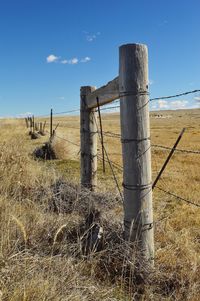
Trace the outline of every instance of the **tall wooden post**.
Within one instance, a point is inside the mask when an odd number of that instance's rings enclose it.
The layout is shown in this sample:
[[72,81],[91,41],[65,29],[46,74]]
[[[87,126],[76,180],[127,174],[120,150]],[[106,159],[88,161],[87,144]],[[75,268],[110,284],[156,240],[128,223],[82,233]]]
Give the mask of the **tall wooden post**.
[[97,183],[97,128],[96,109],[87,109],[87,95],[94,91],[97,88],[89,86],[81,87],[80,95],[81,97],[81,102],[80,106],[81,110],[80,115],[80,125],[81,147],[81,185],[90,189],[95,190]]
[[121,133],[122,139],[123,166],[124,172],[123,176],[124,198],[124,219],[125,239],[136,243],[141,255],[151,264],[153,264],[154,253],[153,224],[152,197],[151,159],[150,139],[148,93],[148,55],[147,46],[140,44],[128,44],[120,46],[119,53],[119,82],[120,104]]

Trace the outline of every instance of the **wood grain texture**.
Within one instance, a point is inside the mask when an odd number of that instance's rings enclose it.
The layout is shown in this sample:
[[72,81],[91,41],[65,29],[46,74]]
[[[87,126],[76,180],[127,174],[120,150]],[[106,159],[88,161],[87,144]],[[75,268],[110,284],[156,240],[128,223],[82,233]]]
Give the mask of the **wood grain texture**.
[[123,163],[124,175],[123,173],[124,191],[124,216],[125,238],[132,241],[137,241],[139,247],[146,259],[153,263],[154,251],[153,228],[152,193],[151,180],[151,160],[150,137],[149,118],[148,95],[148,55],[146,46],[138,44],[128,44],[120,47],[119,85],[120,97],[120,114],[122,142]]
[[105,85],[97,89],[91,93],[87,96],[87,104],[88,108],[96,108],[97,106],[97,96],[99,99],[99,105],[101,106],[111,102],[119,98],[119,90],[118,77],[116,77],[116,78],[109,82]]

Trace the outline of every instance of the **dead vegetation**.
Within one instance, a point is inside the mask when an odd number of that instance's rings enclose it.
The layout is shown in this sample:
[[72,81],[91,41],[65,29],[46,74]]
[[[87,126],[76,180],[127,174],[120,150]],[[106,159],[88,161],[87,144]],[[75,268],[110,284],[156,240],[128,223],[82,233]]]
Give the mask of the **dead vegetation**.
[[[1,121],[0,146],[0,282],[1,299],[6,301],[53,300],[71,301],[86,300],[96,301],[135,300],[179,300],[198,301],[200,286],[199,278],[200,268],[199,248],[200,244],[199,228],[200,222],[199,209],[177,201],[161,192],[154,193],[155,231],[156,252],[154,272],[144,271],[138,276],[134,253],[123,240],[123,231],[122,227],[123,213],[122,205],[115,190],[111,188],[111,193],[105,192],[92,193],[80,190],[78,183],[67,180],[67,174],[64,178],[53,166],[41,161],[34,161],[31,154],[35,147],[41,146],[41,141],[30,141],[28,135],[22,135],[25,126],[19,121]],[[181,157],[171,171],[179,189],[181,180],[176,175],[176,171],[186,160]],[[188,191],[188,195],[193,198],[197,198],[196,192],[199,181],[192,183],[193,192]],[[105,191],[109,182],[105,182],[100,168],[99,177]],[[168,172],[164,180],[169,186],[172,176]],[[163,153],[156,153],[155,156],[163,156]]]

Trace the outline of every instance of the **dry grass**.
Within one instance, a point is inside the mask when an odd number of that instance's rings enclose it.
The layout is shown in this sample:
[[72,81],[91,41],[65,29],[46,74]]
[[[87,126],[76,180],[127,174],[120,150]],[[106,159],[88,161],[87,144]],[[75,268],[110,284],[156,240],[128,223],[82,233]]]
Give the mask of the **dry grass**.
[[[130,249],[121,239],[123,214],[121,205],[108,167],[106,175],[102,174],[101,165],[99,169],[100,192],[96,194],[81,191],[77,185],[79,164],[77,156],[78,148],[65,142],[59,147],[61,160],[50,162],[34,161],[31,155],[34,149],[47,140],[46,136],[32,142],[26,132],[24,124],[18,120],[0,120],[1,131],[0,136],[0,273],[0,299],[7,301],[51,300],[64,301],[89,300],[93,301],[104,300],[110,301],[121,300],[181,300],[198,301],[200,289],[199,277],[200,269],[200,260],[199,256],[200,238],[199,232],[200,220],[199,209],[181,202],[155,189],[154,196],[155,236],[156,247],[155,270],[145,282],[141,281],[136,272],[134,261],[134,254],[130,255]],[[199,111],[183,111],[175,113],[165,112],[172,118],[158,118],[152,117],[151,123],[153,143],[171,146],[182,127],[187,125],[188,129],[181,142],[180,148],[198,149],[199,133]],[[199,156],[177,153],[172,160],[163,176],[160,186],[198,202],[200,184],[199,180]],[[97,210],[102,214],[95,222],[104,228],[103,251],[96,253],[92,253],[87,257],[82,254],[81,239],[88,230],[85,220],[88,214]],[[79,129],[71,129],[68,125],[78,127],[78,117],[62,118],[63,122],[57,131],[58,135],[79,144]],[[117,140],[106,138],[106,146],[113,161],[121,164],[120,157],[117,153],[121,150],[120,144]],[[117,114],[107,115],[103,118],[104,130],[119,132],[119,119]],[[161,166],[167,151],[153,149],[152,157],[153,177]],[[120,182],[121,174],[116,171]],[[112,193],[108,195],[108,187]]]

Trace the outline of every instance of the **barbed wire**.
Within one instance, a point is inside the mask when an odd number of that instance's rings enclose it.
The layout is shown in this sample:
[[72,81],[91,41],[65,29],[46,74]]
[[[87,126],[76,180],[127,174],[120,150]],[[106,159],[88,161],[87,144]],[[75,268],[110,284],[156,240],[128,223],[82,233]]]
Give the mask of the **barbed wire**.
[[[60,139],[70,143],[71,144],[80,148],[80,144],[78,144],[70,140],[59,136],[55,133],[54,132],[54,136]],[[46,132],[50,134],[51,133],[47,130]]]
[[107,132],[103,131],[103,134],[108,137],[121,139],[121,135],[120,134],[108,131]]
[[[198,150],[193,150],[181,149],[177,148],[174,150],[180,152],[184,153],[195,154],[200,154],[200,151]],[[159,148],[167,150],[171,150],[173,148],[169,147],[155,144],[153,144],[150,146],[157,148]]]
[[114,109],[119,108],[120,108],[120,105],[116,106],[114,106],[102,108],[101,111]]
[[[183,197],[176,194],[175,193],[165,189],[156,185],[155,188],[156,188],[164,193],[173,197],[190,205],[197,206],[199,209],[200,205],[195,202],[191,200],[184,198]],[[123,167],[119,164],[110,160],[110,159],[104,145],[104,149],[107,157],[105,160],[110,166],[113,174],[114,172],[112,167],[115,167],[118,171],[123,172]],[[55,137],[56,137],[65,141],[79,148],[80,148],[80,144],[78,144],[66,138],[59,136],[55,133],[54,132]],[[122,199],[123,201],[123,198],[121,192],[119,188],[119,185],[116,178],[116,175],[114,174],[114,177],[118,188]],[[186,152],[194,152],[199,154],[200,153],[199,151],[183,150],[179,149],[179,151]],[[171,148],[158,145],[153,145],[157,147],[162,147],[166,149],[171,150]],[[98,154],[97,157],[101,160],[103,160],[102,156]],[[77,156],[80,152],[80,149],[78,153],[76,153]],[[108,132],[111,133],[112,135],[112,132]],[[48,131],[47,131],[48,133],[50,132]]]
[[164,96],[152,98],[149,99],[150,102],[156,100],[160,100],[173,98],[178,97],[184,96],[189,94],[193,94],[199,92],[200,92],[200,89],[195,89],[197,90],[188,91],[173,95],[168,96]]
[[[68,128],[71,129],[80,130],[80,127],[76,127],[70,126],[66,125],[68,126],[63,126],[63,124],[59,122],[59,127],[65,127],[67,130]],[[57,126],[58,123],[54,124],[56,123],[51,124],[54,126]],[[50,125],[49,121],[48,123],[47,121],[46,125]]]
[[[177,94],[167,96],[163,96],[152,98],[151,97],[147,103],[150,102],[157,100],[171,99],[172,98],[179,97],[191,94],[198,93],[200,92],[200,89],[194,89],[196,90],[192,90],[184,92]],[[59,112],[52,113],[55,115],[61,115],[73,113],[78,112],[80,112],[80,108],[75,109],[71,110],[70,110]],[[120,105],[116,105],[118,106],[110,106],[101,108],[101,111],[108,110],[116,109],[120,107]],[[45,114],[39,115],[35,115],[35,118],[42,117],[48,117],[49,115],[49,113]],[[120,102],[120,100],[117,100],[112,103],[115,104],[116,104]]]
[[[107,161],[110,167],[113,177],[113,179],[115,183],[118,190],[119,194],[121,198],[122,203],[123,202],[123,198],[120,188],[118,181],[113,168],[113,164],[110,159],[106,149],[103,143],[102,145],[103,149],[105,153]],[[94,120],[96,124],[97,130],[97,132],[100,132],[99,129],[97,121],[95,117],[94,116]],[[100,142],[102,143],[100,135],[100,133],[98,134]],[[102,160],[104,159],[102,156]],[[99,112],[100,114],[100,111]]]
[[[184,149],[176,148],[175,151],[182,152],[182,153],[195,154],[200,154],[200,150],[196,150]],[[121,135],[120,134],[108,131],[109,132],[103,132],[104,135],[108,137],[113,138],[121,139]],[[171,150],[172,148],[173,147],[166,146],[155,144],[151,144],[151,147],[159,148],[167,150]]]
[[[75,109],[66,111],[58,112],[53,112],[53,115],[61,115],[73,113],[78,112],[80,112],[80,108]],[[46,113],[48,114],[34,115],[35,118],[42,117],[49,117],[50,113]]]
[[80,112],[80,108],[78,108],[76,109],[62,112],[58,112],[52,113],[55,115],[69,114],[72,113],[76,112]]
[[197,207],[200,207],[200,204],[198,204],[190,200],[189,200],[177,195],[176,194],[166,190],[158,186],[155,186],[155,188],[156,188],[171,196],[175,197],[175,198],[185,202],[191,205],[193,205]]
[[80,145],[71,141],[68,139],[61,137],[56,134],[55,133],[55,137],[56,137],[70,143],[71,144],[80,148]]
[[[105,157],[105,162],[110,163],[108,162],[110,161],[114,167],[118,170],[118,171],[123,172],[123,167],[119,164],[115,162],[110,159],[109,160],[109,161],[108,161]],[[103,160],[102,156],[99,154],[96,156],[101,160]]]

